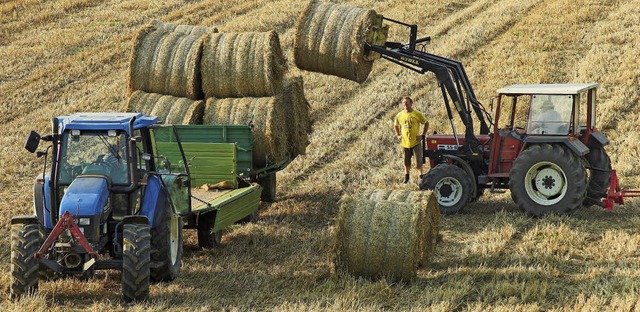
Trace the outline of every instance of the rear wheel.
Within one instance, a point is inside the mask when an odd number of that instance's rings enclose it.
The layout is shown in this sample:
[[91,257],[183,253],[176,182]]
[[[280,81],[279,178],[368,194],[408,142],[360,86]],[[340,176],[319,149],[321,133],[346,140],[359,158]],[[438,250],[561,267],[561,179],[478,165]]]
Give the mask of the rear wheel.
[[41,245],[43,236],[42,232],[38,224],[13,224],[11,227],[11,263],[10,267],[11,273],[10,297],[15,298],[23,295],[35,293],[38,289],[39,273],[39,261],[35,258],[35,254],[39,249]]
[[166,204],[164,214],[160,223],[151,230],[151,243],[153,251],[151,255],[151,259],[155,266],[151,270],[151,278],[154,282],[171,281],[175,279],[179,274],[181,265],[183,233],[182,234],[183,222],[181,217],[173,213],[170,206]]
[[201,248],[208,248],[217,247],[221,245],[222,235],[223,237],[223,231],[221,230],[214,232],[212,232],[215,220],[215,211],[212,211],[199,216],[197,231],[198,239],[198,243]]
[[258,184],[260,184],[263,188],[261,195],[261,200],[264,202],[274,202],[276,198],[276,173],[274,172],[262,178],[258,178]]
[[446,214],[453,214],[462,210],[471,199],[472,183],[472,178],[462,169],[454,165],[448,164],[440,164],[429,171],[423,178],[420,185],[420,189],[425,190],[434,190],[438,201],[438,205],[441,213]]
[[605,198],[609,188],[612,169],[610,159],[602,147],[593,149],[585,157],[589,167],[589,173],[587,193],[586,197],[583,202],[584,207],[589,207],[600,202],[602,198]]
[[563,146],[559,145],[542,144],[532,146],[521,153],[513,163],[510,173],[509,187],[513,199],[521,209],[534,216],[539,217],[550,213],[563,214],[580,207],[586,195],[587,184],[586,171],[580,158]]
[[127,302],[148,300],[149,292],[151,253],[151,237],[148,224],[125,224],[123,227],[123,256],[122,279],[122,289],[124,300]]

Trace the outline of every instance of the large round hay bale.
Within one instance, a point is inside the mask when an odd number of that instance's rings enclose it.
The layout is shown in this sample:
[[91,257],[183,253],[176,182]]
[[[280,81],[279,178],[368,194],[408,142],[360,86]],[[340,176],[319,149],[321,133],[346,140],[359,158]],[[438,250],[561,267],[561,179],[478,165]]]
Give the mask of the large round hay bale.
[[274,30],[269,32],[228,33],[212,34],[205,41],[201,66],[203,90],[206,97],[226,98],[231,97],[264,97],[276,95],[281,92],[283,74],[285,70],[285,60],[282,52],[278,35]]
[[201,100],[195,101],[185,98],[181,98],[154,93],[148,93],[141,91],[137,91],[132,94],[127,103],[127,111],[134,112],[140,112],[145,114],[159,117],[161,122],[167,124],[201,124],[204,111],[204,101]]
[[138,90],[149,92],[189,98],[193,100],[202,99],[201,82],[199,67],[203,40],[199,36],[156,29],[152,26],[144,26],[135,37],[130,60],[128,90],[128,95]]
[[363,49],[368,36],[368,31],[376,27],[382,27],[380,16],[373,10],[354,8],[343,4],[325,3],[315,0],[310,3],[299,17],[295,27],[294,44],[294,57],[296,65],[301,69],[333,75],[358,82],[365,81],[372,68],[373,60]]
[[292,157],[299,155],[304,155],[306,152],[306,148],[309,144],[309,135],[312,124],[309,112],[310,106],[304,94],[303,80],[301,76],[290,76],[284,78],[283,91],[283,104],[287,123],[289,143],[289,152]]
[[435,249],[441,227],[440,220],[440,213],[434,193],[430,190],[422,191],[392,190],[371,190],[365,189],[356,193],[356,197],[364,200],[381,201],[391,201],[415,204],[423,206],[429,215],[427,219],[428,224],[425,224],[424,233],[424,240],[426,244],[423,249],[424,252],[421,258],[421,264],[425,264]]
[[425,206],[411,203],[387,201],[378,201],[366,200],[356,197],[345,196],[341,201],[340,211],[337,220],[336,247],[335,265],[338,272],[346,272],[356,276],[379,278],[383,277],[395,280],[411,281],[415,278],[417,267],[422,261],[425,242],[425,232],[424,227],[428,222],[428,213]]
[[223,99],[209,98],[206,102],[203,124],[220,124],[243,125],[252,125],[252,133],[254,141],[252,154],[254,168],[258,169],[284,160],[286,156],[287,146],[287,135],[285,127],[285,118],[282,105],[279,98],[275,97],[247,97],[245,98],[227,98]]
[[178,32],[183,33],[189,35],[194,35],[199,37],[206,34],[211,33],[218,33],[218,29],[214,27],[199,26],[185,25],[178,25],[170,23],[166,23],[156,20],[151,22],[152,27],[153,26],[157,28],[155,29],[167,31]]

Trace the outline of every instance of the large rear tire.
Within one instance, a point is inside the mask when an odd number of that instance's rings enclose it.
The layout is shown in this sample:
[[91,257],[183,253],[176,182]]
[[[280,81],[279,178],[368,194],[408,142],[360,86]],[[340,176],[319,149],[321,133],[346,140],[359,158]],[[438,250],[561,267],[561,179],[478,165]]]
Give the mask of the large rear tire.
[[11,227],[11,263],[10,267],[11,273],[10,295],[12,299],[23,295],[32,294],[36,292],[38,288],[39,274],[39,261],[35,257],[35,253],[39,250],[43,238],[43,234],[38,224],[13,224]]
[[586,197],[583,202],[583,206],[588,207],[592,206],[600,202],[602,198],[605,198],[610,185],[610,178],[612,169],[610,159],[602,147],[592,149],[589,154],[586,155],[585,158],[589,166],[589,173],[587,193]]
[[164,211],[164,216],[160,219],[160,223],[151,230],[151,248],[152,246],[151,260],[154,265],[151,269],[151,280],[155,282],[173,281],[179,274],[181,266],[181,260],[183,248],[183,221],[181,217],[173,213],[169,204],[166,204]]
[[141,301],[147,300],[149,295],[151,252],[151,236],[148,224],[125,224],[123,227],[123,256],[122,279],[122,289],[123,297],[126,302]]
[[580,158],[562,145],[541,144],[532,146],[521,153],[513,163],[510,173],[509,186],[512,198],[521,209],[534,216],[539,217],[552,213],[557,214],[563,214],[580,207],[586,195],[587,185],[586,171]]
[[470,201],[472,197],[471,193],[473,180],[464,170],[457,166],[449,164],[440,164],[430,170],[423,178],[420,185],[420,189],[425,190],[434,190],[438,201],[438,206],[442,214],[454,214],[460,212]]

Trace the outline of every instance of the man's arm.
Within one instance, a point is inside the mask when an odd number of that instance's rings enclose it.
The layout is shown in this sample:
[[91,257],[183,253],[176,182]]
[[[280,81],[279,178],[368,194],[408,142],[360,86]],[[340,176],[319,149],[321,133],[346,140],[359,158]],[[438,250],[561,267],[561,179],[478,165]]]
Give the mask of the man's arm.
[[394,127],[396,136],[399,137],[401,137],[400,127],[399,122],[396,116]]
[[426,134],[428,130],[429,126],[429,123],[430,122],[426,121],[423,128],[422,136],[424,137]]

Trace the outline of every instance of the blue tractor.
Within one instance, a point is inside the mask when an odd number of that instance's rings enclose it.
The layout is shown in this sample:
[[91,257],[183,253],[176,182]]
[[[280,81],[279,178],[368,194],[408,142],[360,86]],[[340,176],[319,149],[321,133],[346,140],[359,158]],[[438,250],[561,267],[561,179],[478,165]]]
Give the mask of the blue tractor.
[[[52,135],[41,136],[32,130],[24,147],[39,157],[45,156],[43,172],[37,178],[34,185],[34,215],[13,217],[11,223],[11,297],[36,292],[40,279],[49,279],[66,275],[90,276],[98,269],[116,269],[122,271],[122,292],[125,301],[147,300],[149,293],[149,283],[155,281],[171,281],[177,277],[181,267],[183,219],[175,208],[189,199],[189,173],[171,173],[167,159],[153,154],[151,129],[158,118],[136,113],[79,113],[52,119]],[[52,142],[44,151],[37,151],[40,141]]]

